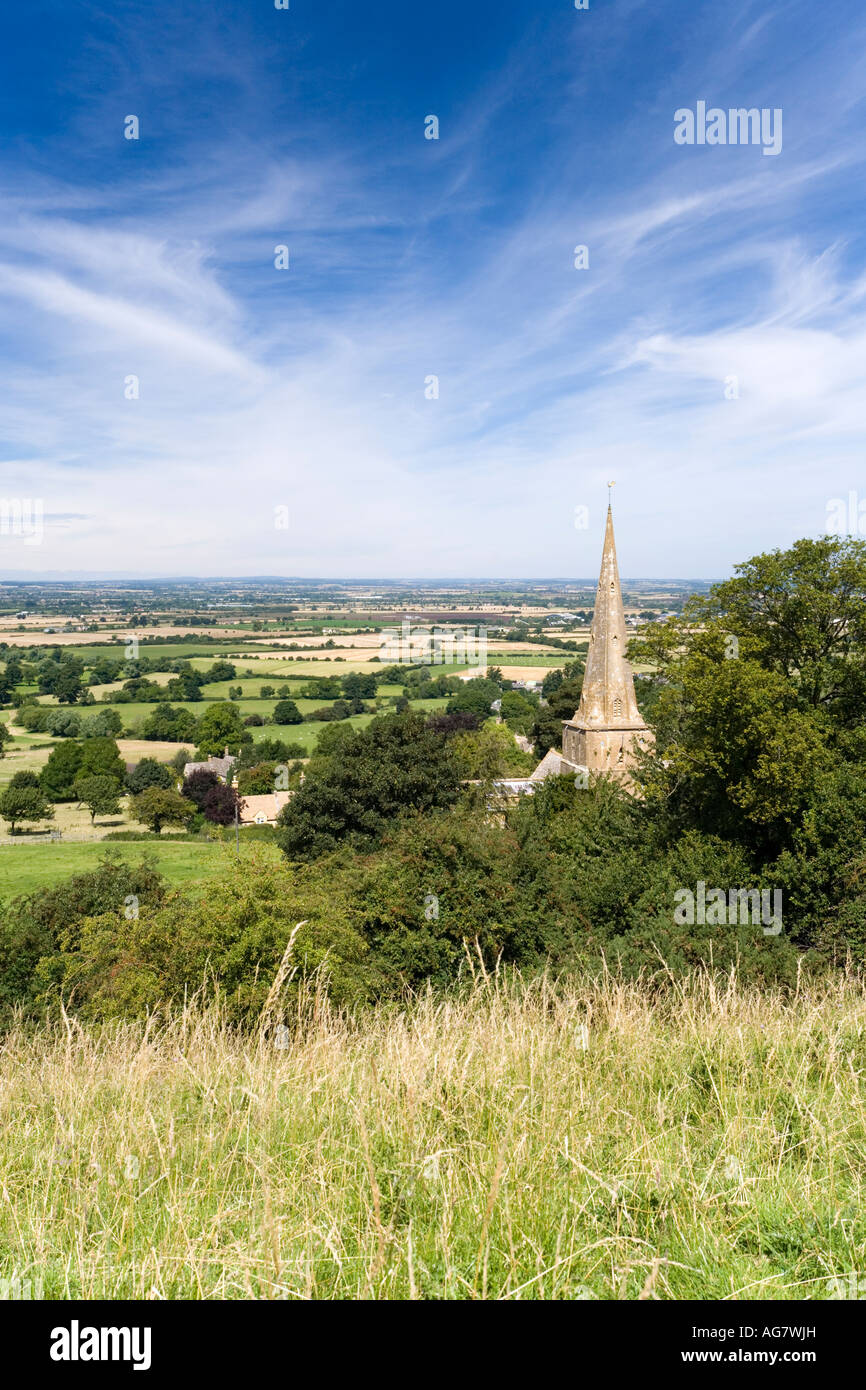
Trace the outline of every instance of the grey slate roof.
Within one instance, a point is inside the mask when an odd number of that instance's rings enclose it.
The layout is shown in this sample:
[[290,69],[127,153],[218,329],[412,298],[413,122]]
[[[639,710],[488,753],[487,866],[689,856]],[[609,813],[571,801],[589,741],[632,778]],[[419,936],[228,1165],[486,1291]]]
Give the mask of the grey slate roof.
[[192,773],[202,770],[213,772],[223,781],[229,781],[236,760],[234,756],[229,755],[221,757],[212,757],[203,762],[191,762],[184,765],[184,779],[188,778]]

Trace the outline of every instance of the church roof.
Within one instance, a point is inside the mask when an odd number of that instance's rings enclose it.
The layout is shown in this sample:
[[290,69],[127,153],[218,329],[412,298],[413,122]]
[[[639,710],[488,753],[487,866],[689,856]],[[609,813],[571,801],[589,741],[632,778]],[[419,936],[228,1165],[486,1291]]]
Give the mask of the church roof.
[[536,783],[544,780],[550,776],[556,776],[572,772],[580,772],[585,770],[564,757],[562,753],[551,747],[531,775],[530,781]]

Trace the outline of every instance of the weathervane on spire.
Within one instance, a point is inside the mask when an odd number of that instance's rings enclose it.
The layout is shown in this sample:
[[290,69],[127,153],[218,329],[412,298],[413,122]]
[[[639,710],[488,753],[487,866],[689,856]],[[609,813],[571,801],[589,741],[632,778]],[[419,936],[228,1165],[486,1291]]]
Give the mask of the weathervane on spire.
[[615,481],[612,480],[607,482],[608,492],[608,504],[610,509],[611,503],[611,490],[615,485]]

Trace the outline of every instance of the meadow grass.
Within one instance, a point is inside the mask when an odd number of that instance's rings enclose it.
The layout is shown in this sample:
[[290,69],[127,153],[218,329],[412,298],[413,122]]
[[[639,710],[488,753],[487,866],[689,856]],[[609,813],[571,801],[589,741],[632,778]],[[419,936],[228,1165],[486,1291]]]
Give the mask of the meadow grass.
[[[218,872],[232,848],[231,843],[144,840],[137,842],[104,842],[95,839],[87,841],[51,843],[45,840],[0,846],[0,902],[51,887],[76,873],[93,872],[108,852],[126,862],[139,863],[145,854],[152,855],[157,862],[157,868],[172,885],[179,886],[206,880]],[[97,826],[97,833],[102,833],[106,827]]]
[[277,1029],[282,971],[258,1033],[244,1036],[225,1028],[218,1011],[196,1008],[144,1024],[81,1027],[74,1019],[6,1035],[0,1058],[0,1275],[42,1281],[45,1297],[125,1298],[528,1299],[825,1299],[831,1284],[864,1272],[864,989],[855,978],[837,977],[785,996],[696,975],[662,993],[606,975],[569,984],[480,974],[459,994],[340,1014],[310,985],[282,1035]]

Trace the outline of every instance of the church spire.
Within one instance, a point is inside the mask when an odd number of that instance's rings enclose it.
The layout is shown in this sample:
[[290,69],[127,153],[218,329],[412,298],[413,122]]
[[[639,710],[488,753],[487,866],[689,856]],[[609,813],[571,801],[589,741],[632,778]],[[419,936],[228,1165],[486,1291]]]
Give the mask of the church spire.
[[625,658],[627,636],[618,568],[611,507],[609,503],[601,565],[580,704],[574,719],[591,728],[644,728],[644,722],[637,707],[631,670]]
[[618,777],[628,784],[637,749],[648,746],[653,738],[638,709],[631,669],[625,657],[627,638],[614,535],[612,509],[608,504],[602,560],[579,707],[571,721],[565,721],[563,732],[563,760],[573,766]]

